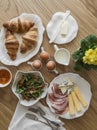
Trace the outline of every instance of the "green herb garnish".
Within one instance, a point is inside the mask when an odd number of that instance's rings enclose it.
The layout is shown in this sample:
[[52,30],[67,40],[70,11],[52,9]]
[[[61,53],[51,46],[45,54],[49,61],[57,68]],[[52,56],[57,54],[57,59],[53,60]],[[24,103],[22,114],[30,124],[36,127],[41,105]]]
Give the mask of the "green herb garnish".
[[42,78],[40,76],[33,74],[29,74],[31,73],[27,74],[23,74],[19,81],[18,81],[16,89],[16,92],[22,95],[23,99],[28,100],[32,99],[36,99],[41,96],[44,90],[45,85]]

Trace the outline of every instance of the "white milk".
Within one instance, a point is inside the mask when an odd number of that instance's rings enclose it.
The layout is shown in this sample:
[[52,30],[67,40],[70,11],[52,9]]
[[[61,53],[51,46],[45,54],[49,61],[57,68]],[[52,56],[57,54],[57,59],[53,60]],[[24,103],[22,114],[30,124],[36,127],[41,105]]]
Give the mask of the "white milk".
[[56,62],[63,65],[68,65],[70,60],[70,53],[67,49],[63,48],[61,48],[59,49],[55,44],[54,46],[55,52],[54,57]]

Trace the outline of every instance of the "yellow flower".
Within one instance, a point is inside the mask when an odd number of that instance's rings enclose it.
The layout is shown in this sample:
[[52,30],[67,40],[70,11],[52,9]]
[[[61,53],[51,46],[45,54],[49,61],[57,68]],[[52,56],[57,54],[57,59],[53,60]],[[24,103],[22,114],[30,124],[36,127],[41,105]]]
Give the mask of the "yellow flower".
[[83,58],[83,62],[88,64],[97,65],[97,48],[93,49],[90,49],[85,52],[85,56]]

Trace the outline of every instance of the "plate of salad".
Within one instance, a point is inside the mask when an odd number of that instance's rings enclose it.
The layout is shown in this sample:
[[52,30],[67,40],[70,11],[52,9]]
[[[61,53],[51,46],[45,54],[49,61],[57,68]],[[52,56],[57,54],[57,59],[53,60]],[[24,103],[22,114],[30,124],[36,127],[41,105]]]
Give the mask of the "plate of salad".
[[29,106],[33,105],[39,101],[40,99],[45,97],[47,93],[47,88],[48,84],[44,81],[44,79],[42,75],[39,71],[28,71],[30,72],[17,71],[12,87],[12,90],[15,95],[16,95],[20,102],[20,104],[24,105],[25,106]]

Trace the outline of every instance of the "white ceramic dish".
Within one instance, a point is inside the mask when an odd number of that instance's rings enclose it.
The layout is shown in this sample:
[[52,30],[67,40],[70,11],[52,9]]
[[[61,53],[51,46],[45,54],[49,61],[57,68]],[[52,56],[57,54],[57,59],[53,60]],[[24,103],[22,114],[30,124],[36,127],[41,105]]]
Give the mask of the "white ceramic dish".
[[[13,92],[17,97],[19,99],[20,103],[21,104],[25,106],[31,106],[38,102],[38,101],[46,96],[48,88],[47,89],[48,83],[45,82],[43,77],[41,73],[38,71],[28,71],[30,72],[17,71],[17,73],[16,73],[14,81],[12,86],[12,90]],[[34,74],[39,76],[42,77],[43,80],[45,84],[44,91],[40,97],[36,99],[37,100],[32,99],[29,101],[23,100],[21,95],[17,93],[16,94],[16,90],[17,82],[21,79],[19,78],[23,75],[21,74],[28,74],[29,73]]]
[[0,70],[7,70],[9,72],[10,76],[10,80],[5,84],[0,84],[0,88],[1,88],[5,87],[9,85],[12,79],[12,74],[10,70],[6,67],[2,66],[0,66]]
[[[5,36],[6,30],[3,26],[1,29],[0,38],[0,61],[4,64],[8,65],[12,65],[17,66],[22,63],[25,62],[37,54],[39,50],[42,43],[43,37],[44,28],[41,20],[40,17],[34,14],[30,14],[25,13],[21,14],[21,15],[17,17],[12,19],[13,20],[17,20],[17,18],[25,19],[30,20],[34,22],[35,22],[36,25],[38,29],[38,41],[37,45],[35,49],[30,51],[25,54],[21,54],[19,50],[17,56],[17,57],[15,61],[12,61],[7,53],[7,51],[5,47]],[[20,42],[21,44],[21,40],[22,40],[20,36],[21,35],[16,34],[16,36]]]
[[[77,118],[81,116],[88,110],[90,103],[92,95],[90,85],[85,79],[81,77],[77,74],[73,73],[63,73],[65,74],[61,74],[53,79],[51,82],[49,86],[48,93],[51,93],[52,91],[52,89],[51,89],[53,85],[53,83],[57,83],[60,84],[65,81],[65,78],[70,77],[71,80],[75,82],[73,83],[76,83],[78,86],[85,99],[87,103],[88,104],[86,108],[82,108],[82,111],[79,113],[75,112],[77,113],[73,116],[70,116],[69,112],[65,113],[61,115],[57,115],[59,116],[66,119],[72,119]],[[52,109],[51,104],[47,95],[46,101],[52,112],[54,112],[53,107]]]
[[68,66],[70,61],[70,54],[69,50],[68,50],[65,48],[58,48],[58,46],[56,45],[54,45],[55,52],[54,55],[55,61],[60,64]]
[[[57,44],[65,44],[70,42],[77,36],[78,30],[78,26],[77,22],[74,18],[73,16],[69,15],[66,21],[68,21],[68,26],[67,35],[64,37],[63,38],[60,34],[56,36],[55,40],[53,42]],[[62,23],[60,22],[64,19],[65,13],[63,12],[58,12],[54,14],[51,19],[46,28],[47,34],[50,40],[55,32],[56,31],[58,31],[56,29],[59,23]]]

